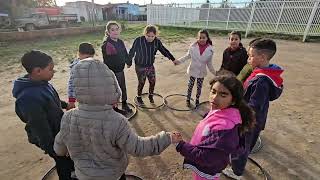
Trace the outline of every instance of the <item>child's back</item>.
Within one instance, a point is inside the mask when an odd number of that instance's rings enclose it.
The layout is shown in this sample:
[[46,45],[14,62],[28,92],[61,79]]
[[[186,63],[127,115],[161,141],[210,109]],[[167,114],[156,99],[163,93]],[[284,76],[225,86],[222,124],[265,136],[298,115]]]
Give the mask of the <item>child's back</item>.
[[162,132],[153,137],[143,138],[139,137],[132,131],[126,118],[113,110],[111,105],[118,101],[121,95],[121,91],[113,73],[108,67],[98,60],[83,60],[74,67],[74,81],[76,96],[79,103],[79,108],[66,113],[62,119],[61,132],[56,136],[55,149],[56,153],[60,155],[65,154],[68,150],[71,157],[75,161],[76,174],[79,179],[118,179],[125,171],[128,164],[128,160],[127,153],[138,156],[145,156],[158,154],[171,144],[169,133]]
[[63,116],[63,111],[61,106],[59,97],[57,93],[54,89],[51,84],[46,81],[33,81],[27,76],[17,79],[14,83],[13,91],[13,95],[16,99],[15,108],[17,114],[22,121],[26,123],[25,129],[27,133],[29,142],[36,145],[50,155],[54,155],[53,148],[53,143],[55,135],[59,132],[60,124],[61,117]]

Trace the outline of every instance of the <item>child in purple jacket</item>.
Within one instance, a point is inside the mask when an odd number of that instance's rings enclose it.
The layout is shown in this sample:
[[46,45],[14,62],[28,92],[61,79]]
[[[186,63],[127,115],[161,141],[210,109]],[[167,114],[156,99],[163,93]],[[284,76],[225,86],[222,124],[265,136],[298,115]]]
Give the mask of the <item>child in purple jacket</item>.
[[240,81],[237,80],[234,76],[228,75],[224,75],[222,76],[217,76],[210,82],[211,88],[209,99],[211,106],[211,110],[207,115],[197,126],[190,142],[180,141],[177,146],[176,149],[181,155],[185,157],[183,167],[193,171],[193,179],[197,180],[211,179],[218,180],[221,172],[230,162],[230,154],[239,153],[243,149],[241,146],[239,135],[246,132],[254,126],[255,120],[253,111],[247,105],[243,99],[243,87]]

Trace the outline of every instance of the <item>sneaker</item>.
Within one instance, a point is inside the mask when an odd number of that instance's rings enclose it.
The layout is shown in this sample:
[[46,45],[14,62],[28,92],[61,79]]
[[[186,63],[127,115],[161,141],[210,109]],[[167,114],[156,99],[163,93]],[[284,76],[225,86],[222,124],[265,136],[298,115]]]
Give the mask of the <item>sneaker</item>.
[[137,97],[137,101],[140,106],[144,106],[144,103],[141,97]]
[[134,112],[132,110],[128,105],[127,102],[122,102],[122,109],[127,112],[130,113]]
[[150,103],[154,104],[154,102],[153,95],[149,95],[149,99]]
[[191,107],[191,105],[190,100],[186,100],[186,105],[187,107]]
[[198,107],[200,103],[199,100],[196,100],[195,103],[196,107]]
[[235,174],[234,173],[231,167],[226,167],[228,168],[225,168],[222,172],[224,175],[230,178],[237,180],[241,180],[242,176],[239,176]]

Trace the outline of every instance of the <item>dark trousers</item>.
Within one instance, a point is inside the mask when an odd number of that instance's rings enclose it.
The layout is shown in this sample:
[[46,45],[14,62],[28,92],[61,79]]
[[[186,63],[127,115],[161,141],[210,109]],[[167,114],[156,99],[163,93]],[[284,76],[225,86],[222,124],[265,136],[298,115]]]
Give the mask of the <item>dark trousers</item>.
[[232,168],[234,173],[239,176],[243,174],[247,161],[249,155],[251,151],[255,145],[258,138],[260,134],[261,130],[259,127],[255,127],[254,129],[249,132],[245,133],[243,137],[245,141],[245,146],[246,150],[244,154],[240,155],[231,155],[231,162]]
[[201,94],[202,86],[204,79],[205,78],[197,78],[190,76],[189,82],[188,83],[187,96],[187,100],[190,100],[191,99],[192,91],[196,78],[197,80],[197,87],[196,100],[199,100]]
[[138,88],[137,93],[138,91],[138,96],[141,96],[142,94],[143,88],[145,84],[146,78],[148,78],[149,84],[149,94],[153,95],[155,86],[156,79],[155,70],[154,66],[147,67],[143,67],[136,65],[135,68],[138,79]]
[[56,165],[57,173],[59,177],[59,180],[73,180],[75,179],[71,178],[71,171],[72,173],[75,169],[74,166],[74,162],[72,161],[70,157],[62,156],[51,156],[55,161]]
[[124,71],[120,72],[115,73],[115,75],[117,79],[117,80],[122,92],[122,102],[126,102],[127,100],[127,92],[126,87],[125,76]]

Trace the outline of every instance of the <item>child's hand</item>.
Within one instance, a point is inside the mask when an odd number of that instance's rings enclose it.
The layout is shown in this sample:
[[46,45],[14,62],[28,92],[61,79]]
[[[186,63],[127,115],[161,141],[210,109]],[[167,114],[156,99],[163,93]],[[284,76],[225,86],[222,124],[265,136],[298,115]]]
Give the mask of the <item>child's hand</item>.
[[181,133],[177,132],[172,132],[170,133],[171,139],[171,143],[177,143],[181,141],[183,141],[183,139]]
[[67,106],[67,110],[69,110],[75,108],[75,102],[69,102]]
[[179,60],[175,60],[173,61],[174,65],[179,65],[181,62]]

